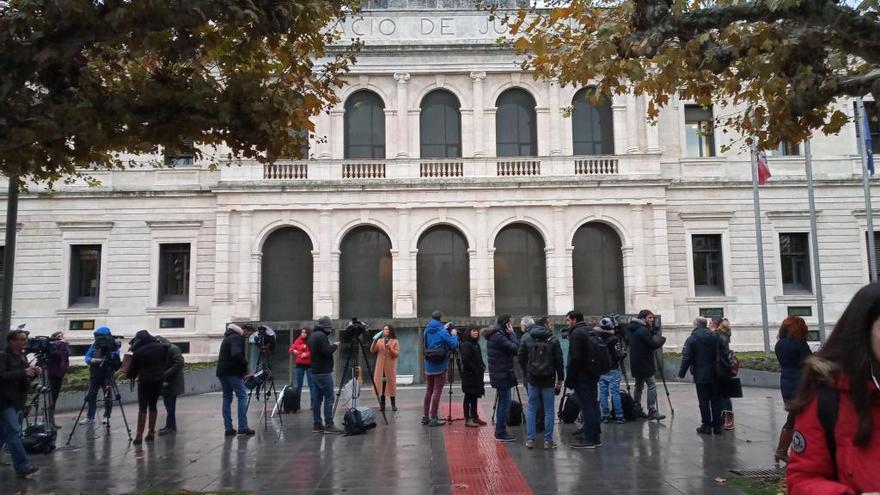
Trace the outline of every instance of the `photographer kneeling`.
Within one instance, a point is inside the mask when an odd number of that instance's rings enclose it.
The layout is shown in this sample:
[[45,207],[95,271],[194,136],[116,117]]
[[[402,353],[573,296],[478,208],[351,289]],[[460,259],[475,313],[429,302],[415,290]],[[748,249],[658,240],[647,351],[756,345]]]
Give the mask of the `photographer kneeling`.
[[29,366],[24,351],[28,339],[26,331],[20,330],[12,330],[7,336],[6,350],[0,356],[0,446],[5,442],[12,458],[14,468],[18,477],[25,477],[36,472],[39,469],[31,465],[23,445],[21,431],[20,414],[24,406],[31,379],[39,376],[42,371],[39,367]]
[[[130,343],[133,355],[130,367],[127,372],[128,378],[137,379],[138,402],[139,408],[136,436],[133,443],[138,446],[145,440],[150,443],[155,437],[155,427],[157,419],[157,404],[164,380],[164,375],[167,365],[167,347],[163,345],[146,330],[139,330]],[[146,438],[142,437],[149,412],[149,428]]]
[[[86,364],[89,368],[89,389],[85,399],[88,405],[87,417],[80,422],[80,424],[93,424],[96,412],[98,392],[106,387],[109,387],[112,376],[121,365],[120,354],[120,344],[112,334],[110,328],[102,325],[94,332],[95,340],[87,351],[84,358]],[[105,410],[102,423],[109,428],[109,423],[113,405],[112,400],[104,400]]]

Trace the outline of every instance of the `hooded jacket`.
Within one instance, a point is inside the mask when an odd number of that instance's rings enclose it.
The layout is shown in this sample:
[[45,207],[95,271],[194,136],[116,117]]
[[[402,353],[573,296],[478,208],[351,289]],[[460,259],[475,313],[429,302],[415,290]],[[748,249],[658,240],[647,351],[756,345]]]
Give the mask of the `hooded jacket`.
[[591,329],[585,322],[578,322],[569,330],[569,346],[568,369],[566,376],[566,388],[572,388],[579,383],[597,382],[599,377],[592,374],[589,369],[589,352],[590,348],[589,341]]
[[666,338],[659,335],[655,336],[653,331],[646,324],[644,320],[633,318],[628,327],[629,336],[630,373],[634,378],[643,379],[653,377],[656,371],[654,352],[665,344]]
[[473,340],[469,335],[464,335],[461,340],[460,349],[461,366],[460,367],[462,391],[467,394],[471,394],[479,396],[483,396],[485,392],[484,382],[485,366],[479,341],[479,336]]
[[221,344],[218,359],[216,373],[216,377],[226,377],[231,376],[243,378],[247,373],[248,367],[248,362],[245,355],[245,339],[241,334],[230,328],[224,333],[224,338]]
[[815,396],[796,416],[794,438],[787,468],[787,484],[790,495],[836,495],[880,492],[880,478],[877,474],[877,469],[880,464],[880,391],[871,379],[867,378],[871,394],[873,429],[870,443],[864,447],[856,447],[853,442],[858,425],[858,415],[849,395],[852,381],[849,376],[836,371],[832,363],[816,358],[811,358],[804,364],[820,377],[820,382],[839,391],[838,415],[834,433],[836,452],[834,461],[830,457],[824,429],[818,418],[818,401]]
[[307,341],[307,345],[311,353],[310,367],[313,375],[333,373],[334,367],[334,362],[333,353],[338,349],[338,344],[330,344],[328,335],[333,333],[333,328],[326,322],[322,318],[310,334]]
[[288,352],[292,355],[296,352],[295,365],[299,368],[308,368],[311,364],[311,353],[307,343],[307,339],[300,335],[290,347]]
[[185,380],[184,375],[185,361],[180,348],[161,336],[155,336],[156,340],[167,348],[166,362],[165,369],[163,373],[163,380],[168,385],[162,389],[162,396],[177,396],[185,393]]
[[514,367],[514,360],[519,348],[518,341],[515,334],[510,334],[497,323],[483,330],[483,335],[487,342],[488,366],[491,386],[497,389],[510,388],[517,384]]
[[[94,358],[106,358],[106,356],[95,355],[100,353],[101,349],[96,349],[94,343],[89,346],[84,358],[86,365],[91,365]],[[104,335],[108,336],[111,335],[111,330],[106,326],[100,326],[94,333],[95,336]],[[112,352],[112,356],[118,359],[120,358],[120,348],[116,346],[116,349]]]
[[167,360],[168,348],[157,340],[146,331],[141,329],[136,335],[131,348],[133,354],[132,361],[127,374],[129,378],[136,378],[142,383],[155,383],[164,381],[164,374],[168,364]]
[[[518,358],[522,371],[527,383],[533,386],[544,388],[554,387],[556,382],[564,382],[564,362],[560,343],[551,330],[539,325],[531,325],[522,337],[518,353]],[[547,377],[534,377],[527,372],[530,350],[539,341],[547,340],[551,346],[553,363],[555,374]]]
[[[459,341],[457,336],[453,336],[447,331],[443,322],[432,318],[425,327],[424,334],[424,345],[425,349],[438,349],[446,347],[448,351],[455,351],[458,347]],[[426,374],[433,374],[444,373],[448,368],[448,361],[451,354],[448,352],[444,361],[434,362],[424,360]]]
[[696,384],[711,384],[717,382],[716,364],[719,359],[726,360],[729,353],[721,338],[715,333],[708,329],[704,324],[695,328],[684,344],[682,361],[679,373],[679,378],[683,378],[689,369]]

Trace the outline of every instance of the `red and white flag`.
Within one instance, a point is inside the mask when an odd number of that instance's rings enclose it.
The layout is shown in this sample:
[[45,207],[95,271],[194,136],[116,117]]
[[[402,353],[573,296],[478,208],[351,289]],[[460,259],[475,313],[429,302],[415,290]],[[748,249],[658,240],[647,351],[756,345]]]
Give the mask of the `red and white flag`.
[[758,151],[756,155],[758,182],[759,185],[764,185],[767,181],[772,175],[768,166],[767,157],[763,151]]

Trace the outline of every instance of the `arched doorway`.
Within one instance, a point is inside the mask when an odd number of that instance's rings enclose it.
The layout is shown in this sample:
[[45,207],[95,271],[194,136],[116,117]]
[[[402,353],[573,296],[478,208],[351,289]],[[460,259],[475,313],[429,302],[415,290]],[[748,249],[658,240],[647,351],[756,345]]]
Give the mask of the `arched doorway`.
[[573,238],[573,267],[574,301],[575,308],[587,315],[596,316],[611,312],[622,314],[625,310],[625,298],[621,239],[613,228],[606,224],[598,222],[591,222],[585,224],[578,229]]
[[465,237],[458,229],[445,225],[431,228],[422,235],[418,242],[417,265],[417,287],[418,295],[417,310],[418,316],[427,317],[435,310],[442,310],[445,315],[458,317],[470,316],[470,275],[468,247]]
[[350,231],[343,239],[340,248],[340,318],[347,319],[352,317],[365,318],[390,318],[392,314],[392,263],[390,238],[381,230],[371,226],[361,226]]
[[546,261],[544,241],[540,233],[531,226],[517,223],[508,226],[501,230],[495,239],[494,272],[496,314],[528,315],[547,315]]
[[260,319],[264,321],[278,321],[309,320],[313,319],[313,274],[314,268],[312,252],[313,247],[310,238],[303,230],[293,227],[285,227],[274,231],[267,237],[262,248],[261,269],[261,292]]

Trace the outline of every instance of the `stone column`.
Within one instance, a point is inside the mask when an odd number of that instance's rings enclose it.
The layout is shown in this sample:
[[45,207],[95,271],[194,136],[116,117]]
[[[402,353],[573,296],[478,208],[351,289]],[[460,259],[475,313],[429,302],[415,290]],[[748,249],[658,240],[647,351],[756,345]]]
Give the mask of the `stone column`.
[[230,301],[231,275],[229,261],[229,252],[230,248],[229,243],[231,234],[230,227],[230,215],[229,211],[218,211],[216,217],[215,244],[215,291],[214,302],[226,302]]
[[319,212],[319,234],[318,244],[315,248],[317,252],[314,258],[314,272],[319,284],[314,310],[316,317],[334,314],[334,297],[335,293],[332,285],[334,268],[332,262],[333,242],[331,224],[332,210],[324,209]]
[[[648,121],[647,113],[644,114],[644,124],[646,127],[646,139],[647,153],[660,153],[659,140],[659,130],[657,125],[651,125]],[[647,98],[646,94],[643,98],[646,111],[647,111]]]
[[251,287],[251,249],[252,211],[241,211],[239,214],[240,226],[239,224],[238,269],[238,288],[237,293],[236,316],[242,318],[249,318],[251,311],[252,295],[250,291]]
[[400,126],[398,120],[399,112],[395,109],[389,109],[384,109],[385,121],[385,159],[395,157],[399,150],[406,150],[407,146],[406,142],[401,140],[401,136],[397,134]]
[[633,219],[633,227],[631,231],[633,235],[632,243],[634,247],[634,257],[633,261],[635,280],[634,289],[633,291],[636,298],[647,293],[647,285],[645,263],[647,262],[646,255],[646,240],[644,225],[644,209],[642,205],[635,205],[631,208]]
[[[553,271],[555,282],[553,304],[547,307],[556,314],[562,314],[570,309],[573,305],[573,299],[569,289],[569,280],[572,280],[572,275],[567,259],[570,255],[569,243],[565,226],[565,213],[567,205],[558,205],[553,207],[553,226],[554,264]],[[562,308],[570,308],[567,310]]]
[[344,134],[344,110],[340,107],[339,109],[330,110],[331,130],[328,136],[330,151],[332,159],[344,159],[344,143],[345,139]]
[[639,136],[639,127],[638,125],[639,115],[636,96],[632,93],[628,93],[626,96],[626,110],[627,122],[626,126],[627,146],[627,153],[639,153],[639,148],[638,140]]
[[[492,316],[494,313],[494,305],[489,265],[492,261],[491,254],[487,248],[486,239],[482,237],[478,237],[476,243],[476,252],[477,272],[476,276],[477,286],[476,300],[472,312],[474,316]],[[476,232],[488,235],[488,227],[487,208],[483,207],[475,207],[476,221]]]
[[627,140],[626,117],[626,101],[624,96],[620,95],[614,95],[612,99],[612,109],[614,141],[614,154],[618,155],[626,153]]
[[395,156],[405,158],[410,156],[409,139],[408,130],[409,128],[407,120],[408,114],[408,82],[410,79],[410,74],[406,72],[396,72],[393,76],[397,83],[397,96],[396,96],[398,132],[399,145]]
[[404,318],[415,317],[414,295],[415,291],[410,271],[413,264],[411,259],[412,253],[409,230],[410,222],[410,208],[399,208],[398,213],[398,236],[395,243],[397,247],[396,252],[392,250],[393,290],[394,303],[393,308],[393,317],[398,318]]
[[485,126],[484,107],[483,82],[486,77],[486,72],[471,72],[470,77],[473,81],[472,85],[473,101],[473,123],[474,136],[473,157],[482,157],[486,156],[486,147],[484,130]]
[[557,79],[552,79],[549,81],[550,99],[550,155],[562,155],[561,138],[562,134],[561,130],[562,116],[560,109],[560,99],[559,84]]

